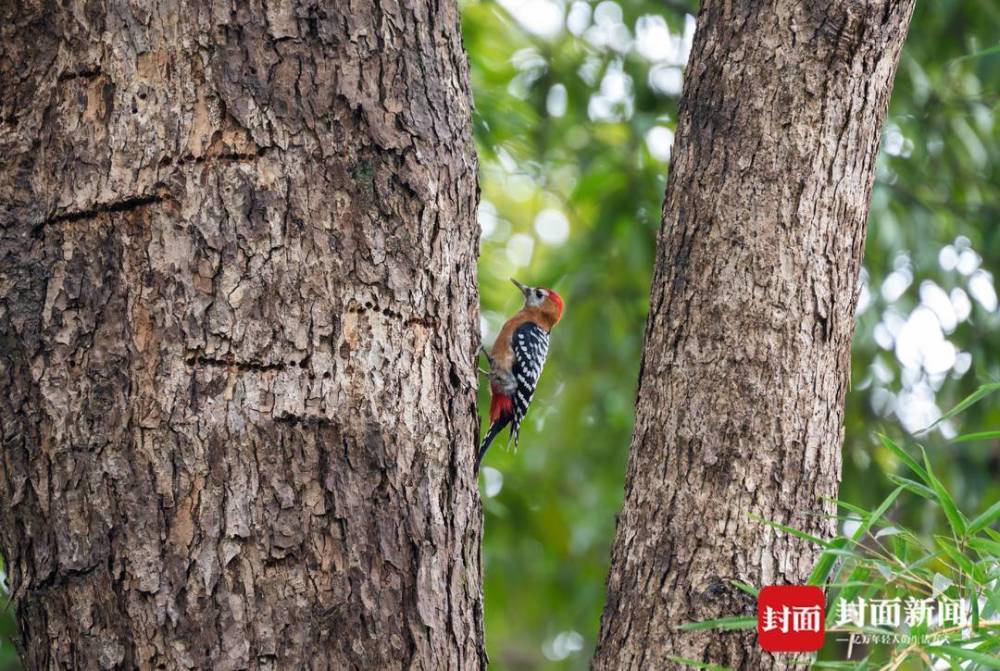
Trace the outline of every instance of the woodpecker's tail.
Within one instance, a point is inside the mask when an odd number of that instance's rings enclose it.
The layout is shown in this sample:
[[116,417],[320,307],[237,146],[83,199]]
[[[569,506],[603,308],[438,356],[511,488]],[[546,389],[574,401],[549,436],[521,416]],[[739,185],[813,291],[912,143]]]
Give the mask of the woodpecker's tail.
[[497,436],[511,421],[511,416],[502,417],[493,422],[490,427],[480,446],[475,463],[475,472],[478,473],[481,462],[490,445]]

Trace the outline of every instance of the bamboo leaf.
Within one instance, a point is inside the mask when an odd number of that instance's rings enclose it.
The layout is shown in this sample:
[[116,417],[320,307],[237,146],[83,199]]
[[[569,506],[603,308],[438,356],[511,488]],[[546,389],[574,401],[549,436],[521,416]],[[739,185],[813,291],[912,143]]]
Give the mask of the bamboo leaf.
[[888,536],[894,536],[898,534],[903,533],[898,527],[893,526],[889,526],[884,528],[880,530],[875,534],[875,538],[878,539]]
[[829,576],[834,566],[837,552],[844,552],[844,546],[856,544],[878,519],[882,517],[903,490],[904,486],[899,486],[890,493],[877,509],[866,515],[863,520],[850,539],[839,538],[829,543],[829,548],[822,553],[806,584],[811,585],[821,585]]
[[959,62],[967,60],[977,59],[1000,53],[1000,45],[994,45],[994,46],[977,51],[954,59],[955,62]]
[[969,546],[976,550],[985,558],[996,558],[1000,559],[1000,542],[979,538],[973,538],[968,541]]
[[989,526],[1000,519],[1000,500],[998,500],[985,511],[970,522],[968,528],[968,534],[973,534],[984,528]]
[[929,478],[929,482],[936,495],[936,499],[943,509],[950,526],[957,537],[964,537],[967,530],[967,525],[964,517],[957,507],[954,501],[946,489],[933,473],[930,463],[925,451],[921,447],[925,466]]
[[883,446],[891,451],[916,474],[925,482],[929,484],[927,472],[921,467],[915,459],[886,436],[882,434],[877,434]]
[[829,542],[818,537],[779,523],[771,521],[750,512],[749,516],[757,521],[782,531],[797,538],[813,543],[825,548],[829,546]]
[[837,559],[837,553],[834,551],[841,549],[848,543],[848,539],[842,537],[832,540],[830,548],[822,552],[810,576],[807,581],[806,585],[822,585],[830,575]]
[[984,666],[984,668],[1000,668],[1000,657],[975,650],[953,646],[944,645],[942,646],[934,646],[925,648],[926,652],[944,657],[957,657],[961,659],[971,661]]
[[961,435],[953,439],[952,443],[972,442],[977,441],[997,439],[1000,438],[1000,431],[985,431],[981,432],[977,432]]
[[895,484],[905,487],[909,491],[925,498],[933,500],[935,495],[933,490],[911,479],[898,476],[894,474],[887,474],[888,479]]
[[855,543],[861,539],[868,531],[876,521],[882,517],[895,501],[904,488],[899,486],[889,494],[877,508],[866,516],[862,523],[852,536],[852,542]]
[[751,629],[756,628],[757,622],[756,618],[746,617],[729,617],[690,623],[686,623],[678,626],[678,629],[687,631],[712,629],[727,630],[732,630]]
[[950,578],[939,573],[934,573],[932,584],[933,584],[933,590],[932,597],[935,597],[945,592],[949,588],[954,585],[953,581]]
[[729,668],[717,664],[707,663],[676,656],[669,656],[670,660],[689,667],[706,670],[707,671],[729,671]]
[[955,564],[960,567],[963,572],[967,575],[971,575],[974,571],[974,567],[971,561],[966,557],[955,547],[950,538],[938,535],[935,535],[934,538],[938,544]]
[[1000,391],[1000,382],[993,382],[982,385],[974,392],[961,401],[930,425],[918,433],[921,434],[927,433],[941,423],[959,414],[984,398],[995,392]]
[[971,596],[970,600],[971,606],[971,623],[973,631],[978,631],[980,627],[979,595],[974,581],[970,576],[968,583],[968,589]]
[[730,583],[742,591],[754,597],[758,596],[759,592],[758,588],[752,586],[746,583],[736,580],[729,580]]

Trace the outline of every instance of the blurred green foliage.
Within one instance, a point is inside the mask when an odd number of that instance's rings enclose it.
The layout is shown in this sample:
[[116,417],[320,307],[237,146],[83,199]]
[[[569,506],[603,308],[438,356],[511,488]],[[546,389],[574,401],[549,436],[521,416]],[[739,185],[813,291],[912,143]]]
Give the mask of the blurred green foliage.
[[[587,669],[598,626],[615,519],[621,501],[650,280],[680,86],[680,75],[693,32],[697,3],[684,0],[577,2],[558,0],[465,1],[462,8],[476,107],[475,130],[481,165],[483,238],[480,268],[485,340],[491,341],[504,317],[518,307],[518,294],[506,278],[555,287],[566,299],[566,315],[553,334],[551,354],[516,454],[494,446],[484,462],[486,632],[493,669]],[[992,271],[1000,267],[1000,175],[997,104],[1000,99],[1000,5],[990,2],[937,0],[918,4],[897,76],[874,191],[847,412],[842,499],[871,511],[891,492],[891,482],[868,471],[904,472],[898,458],[874,439],[875,429],[894,435],[923,428],[982,381],[1000,379],[1000,320]],[[950,444],[953,433],[1000,428],[1000,402],[981,403],[921,439],[934,460],[936,472],[963,510],[981,510],[1000,498],[1000,440]],[[900,500],[888,515],[923,533],[947,528],[940,509],[913,495]],[[0,611],[0,671],[16,668],[9,607]]]
[[19,659],[12,643],[13,638],[16,632],[16,625],[14,621],[12,609],[6,592],[7,588],[4,560],[0,556],[0,671],[13,671],[20,668]]
[[[924,448],[919,454],[879,433],[879,443],[903,465],[903,474],[880,473],[894,488],[876,508],[869,510],[838,499],[836,518],[844,532],[833,539],[823,539],[769,520],[757,520],[816,546],[820,553],[806,584],[824,586],[827,604],[825,621],[826,643],[809,668],[857,671],[874,668],[901,671],[941,668],[990,671],[1000,668],[1000,532],[994,529],[1000,521],[1000,499],[973,516],[962,510],[939,478]],[[913,530],[892,514],[906,497],[917,497],[940,509],[948,524],[935,526],[934,534]],[[714,630],[757,629],[757,616],[730,617],[683,624],[681,629]],[[985,384],[937,419],[935,425],[959,416],[978,403],[1000,393],[1000,382]],[[959,435],[951,441],[957,443],[1000,437],[1000,430]],[[716,667],[676,656],[672,659],[690,668]],[[731,581],[743,591],[757,597],[759,587]]]
[[[464,5],[464,26],[476,105],[475,128],[481,164],[483,240],[480,269],[485,341],[491,342],[504,317],[518,308],[519,295],[506,278],[554,287],[566,299],[566,315],[553,333],[549,360],[516,454],[494,446],[484,461],[486,633],[493,669],[586,669],[598,629],[616,513],[621,501],[651,273],[667,172],[665,142],[672,138],[680,90],[680,72],[692,34],[697,3],[678,1],[565,2],[542,0],[467,1]],[[875,430],[899,436],[925,427],[983,381],[1000,379],[1000,323],[992,269],[1000,268],[1000,172],[997,156],[1000,53],[986,52],[1000,41],[1000,7],[994,3],[944,1],[918,4],[897,76],[874,189],[846,425],[842,500],[872,510],[891,492],[892,482],[870,471],[902,472],[898,459],[875,440]],[[939,476],[965,510],[982,509],[1000,497],[1000,442],[995,439],[951,445],[945,438],[959,432],[1000,428],[1000,404],[993,399],[920,438],[934,459]],[[899,500],[889,516],[926,533],[947,528],[939,509],[917,496]]]

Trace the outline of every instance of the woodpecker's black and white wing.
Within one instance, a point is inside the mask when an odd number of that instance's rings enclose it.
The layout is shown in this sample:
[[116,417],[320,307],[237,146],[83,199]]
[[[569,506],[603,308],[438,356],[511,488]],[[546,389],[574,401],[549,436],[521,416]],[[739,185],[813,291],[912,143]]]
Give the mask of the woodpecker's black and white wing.
[[511,436],[516,448],[518,440],[520,426],[526,414],[539,379],[548,353],[549,337],[548,333],[535,323],[525,322],[514,332],[512,343],[514,356],[513,373],[516,383],[516,390],[513,396],[514,417],[511,428]]

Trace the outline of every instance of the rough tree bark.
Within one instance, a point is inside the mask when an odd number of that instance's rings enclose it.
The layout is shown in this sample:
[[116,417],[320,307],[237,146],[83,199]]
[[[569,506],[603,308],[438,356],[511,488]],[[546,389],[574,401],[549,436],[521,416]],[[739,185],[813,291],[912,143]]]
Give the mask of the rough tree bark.
[[679,667],[667,659],[673,655],[753,670],[784,665],[759,651],[753,632],[681,632],[674,627],[685,622],[754,614],[754,602],[726,581],[735,578],[755,585],[804,583],[816,556],[816,550],[751,518],[750,513],[827,537],[834,532],[831,504],[820,497],[835,497],[839,481],[843,409],[865,224],[881,128],[913,0],[725,2],[706,0],[701,11],[685,82],[658,246],[623,510],[618,524],[595,668],[620,670]]
[[479,545],[481,517],[472,468],[476,432],[474,354],[478,345],[476,178],[466,65],[454,1],[318,3],[313,0],[66,0],[34,0],[0,8],[0,320],[0,548],[6,557],[27,668],[473,669],[483,667]]

